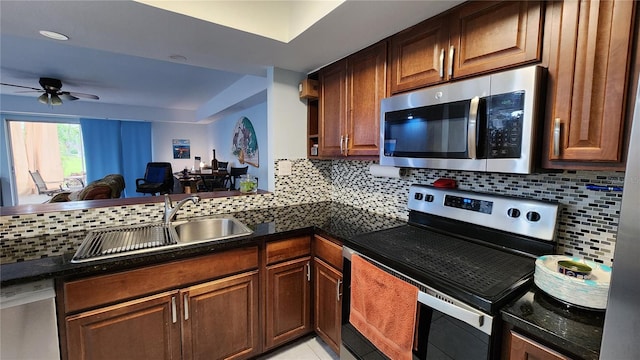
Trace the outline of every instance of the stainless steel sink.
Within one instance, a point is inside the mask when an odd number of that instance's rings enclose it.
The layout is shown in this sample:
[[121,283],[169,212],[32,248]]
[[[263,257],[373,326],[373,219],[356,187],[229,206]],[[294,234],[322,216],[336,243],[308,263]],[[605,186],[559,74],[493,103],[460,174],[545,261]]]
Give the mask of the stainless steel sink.
[[179,244],[195,243],[212,241],[216,241],[252,234],[251,230],[235,218],[228,217],[226,218],[210,218],[181,222],[174,222],[175,230],[177,234]]
[[232,217],[217,217],[192,220],[177,221],[170,224],[153,224],[118,227],[91,231],[85,238],[83,242],[70,262],[77,263],[160,250],[192,244],[223,240],[241,236],[250,235],[253,231],[238,220]]
[[177,236],[173,227],[163,224],[151,224],[147,225],[141,225],[127,226],[105,229],[91,231],[85,238],[72,259],[71,262],[77,263],[151,251],[161,247],[165,247],[177,244]]

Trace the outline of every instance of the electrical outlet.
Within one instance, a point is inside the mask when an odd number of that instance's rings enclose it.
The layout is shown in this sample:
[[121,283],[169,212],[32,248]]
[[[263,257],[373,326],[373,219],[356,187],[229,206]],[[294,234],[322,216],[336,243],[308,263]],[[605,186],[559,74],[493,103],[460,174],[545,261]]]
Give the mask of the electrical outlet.
[[278,166],[278,175],[281,176],[286,176],[291,175],[292,171],[292,165],[291,161],[285,160],[281,161],[279,161]]

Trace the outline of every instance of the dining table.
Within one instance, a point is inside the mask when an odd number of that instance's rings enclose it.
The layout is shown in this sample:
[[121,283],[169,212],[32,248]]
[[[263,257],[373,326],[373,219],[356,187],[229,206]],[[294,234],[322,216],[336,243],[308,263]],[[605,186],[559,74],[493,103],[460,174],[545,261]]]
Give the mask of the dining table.
[[[225,170],[202,169],[202,170],[181,171],[181,172],[174,173],[183,186],[185,194],[186,193],[198,192],[197,185],[201,180],[203,185],[206,189],[206,191],[212,191],[224,187],[224,179],[228,176],[229,172]],[[211,183],[213,184],[210,188],[207,184]]]

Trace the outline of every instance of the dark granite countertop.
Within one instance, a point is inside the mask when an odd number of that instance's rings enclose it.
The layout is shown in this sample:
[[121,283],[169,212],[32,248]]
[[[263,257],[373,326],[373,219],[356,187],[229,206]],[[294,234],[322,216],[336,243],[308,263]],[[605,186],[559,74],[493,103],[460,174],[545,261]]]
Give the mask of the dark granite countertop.
[[[402,225],[406,222],[342,204],[330,202],[315,203],[238,212],[224,215],[232,215],[253,230],[253,234],[244,237],[199,244],[187,245],[183,247],[155,251],[144,254],[125,256],[85,263],[70,263],[76,248],[69,249],[61,255],[14,263],[4,264],[0,267],[1,286],[5,286],[49,278],[68,277],[83,277],[103,274],[190,257],[242,246],[254,245],[264,241],[313,233],[324,234],[343,241],[355,235]],[[85,236],[87,232],[72,232],[64,235],[48,235],[37,238],[41,241],[54,237],[67,237],[79,243]]]
[[598,360],[601,343],[604,320],[604,311],[595,311],[567,305],[551,297],[534,285],[531,289],[521,297],[504,307],[501,312],[503,320],[521,331],[525,335],[531,336],[557,349],[562,353],[577,358]]

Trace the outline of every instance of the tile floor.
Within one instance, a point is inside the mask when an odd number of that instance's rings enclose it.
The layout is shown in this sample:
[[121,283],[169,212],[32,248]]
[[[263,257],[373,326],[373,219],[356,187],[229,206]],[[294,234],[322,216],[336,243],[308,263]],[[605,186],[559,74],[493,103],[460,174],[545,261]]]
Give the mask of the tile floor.
[[313,337],[311,338],[306,338],[277,350],[262,357],[259,357],[258,360],[338,360],[339,356],[332,351],[322,340],[317,337]]

